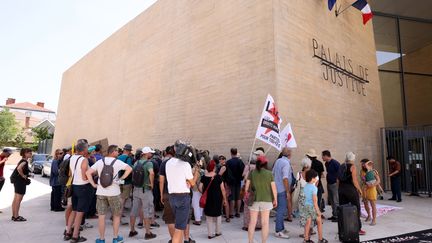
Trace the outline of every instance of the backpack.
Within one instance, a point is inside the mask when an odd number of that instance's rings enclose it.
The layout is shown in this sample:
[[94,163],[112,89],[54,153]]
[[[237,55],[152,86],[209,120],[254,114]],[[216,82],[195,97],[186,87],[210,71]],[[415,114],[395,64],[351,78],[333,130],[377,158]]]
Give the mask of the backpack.
[[100,185],[104,188],[108,187],[111,185],[112,185],[114,177],[114,168],[113,166],[117,159],[115,159],[108,165],[105,164],[105,158],[102,159],[103,163],[103,167],[100,175],[99,178]]
[[349,176],[347,172],[347,166],[348,168],[347,163],[343,163],[339,168],[338,172],[338,176],[337,177],[340,182],[345,182],[347,181]]
[[140,162],[138,160],[137,162],[133,169],[132,176],[132,184],[136,187],[143,187],[145,180],[145,172],[144,165],[149,161],[147,161],[142,164],[138,163]]
[[[70,167],[70,160],[72,156],[72,155],[67,159],[62,161],[59,165],[58,173],[59,173],[58,177],[58,181],[60,185],[66,185],[69,178],[69,174],[70,170],[69,165]],[[81,156],[77,159],[79,160],[82,156]]]

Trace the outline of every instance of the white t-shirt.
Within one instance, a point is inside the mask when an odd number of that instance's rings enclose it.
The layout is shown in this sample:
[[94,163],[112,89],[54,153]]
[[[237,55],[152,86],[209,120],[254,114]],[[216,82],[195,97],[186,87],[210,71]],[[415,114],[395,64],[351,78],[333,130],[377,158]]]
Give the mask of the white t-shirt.
[[[122,161],[117,159],[113,165],[113,174],[114,178],[113,179],[113,183],[109,186],[105,188],[104,188],[100,185],[100,181],[98,181],[97,192],[96,190],[96,195],[105,196],[117,196],[121,194],[120,189],[118,179],[119,181],[118,175],[119,171],[124,170],[126,169],[128,165]],[[97,171],[99,176],[100,175],[104,166],[103,164],[104,162],[103,160],[98,160],[91,168]],[[105,162],[106,165],[110,165],[115,158],[111,157],[105,157]]]
[[[70,159],[70,167],[71,175],[73,176],[73,180],[72,184],[75,185],[84,185],[89,183],[88,180],[83,180],[81,166],[82,162],[86,158],[80,155],[72,155]],[[76,166],[76,171],[75,168],[75,164],[78,163]]]
[[186,181],[193,179],[192,169],[189,163],[180,160],[176,158],[171,158],[166,164],[166,175],[168,182],[168,191],[171,195],[171,193],[189,193],[190,189]]

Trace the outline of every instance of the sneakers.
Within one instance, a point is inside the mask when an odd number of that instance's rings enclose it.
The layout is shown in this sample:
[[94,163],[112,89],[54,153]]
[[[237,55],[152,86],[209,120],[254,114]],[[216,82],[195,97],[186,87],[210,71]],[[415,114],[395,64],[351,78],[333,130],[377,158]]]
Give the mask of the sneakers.
[[287,234],[289,233],[285,230],[278,232],[275,233],[275,235],[276,237],[285,239],[289,239],[291,237]]
[[83,225],[83,228],[88,229],[89,229],[93,228],[93,225],[92,225],[87,222]]
[[147,240],[153,239],[156,238],[156,234],[150,233],[147,234],[146,232],[144,239]]
[[129,236],[129,237],[133,237],[137,235],[139,233],[136,231],[130,231]]
[[113,238],[113,241],[111,242],[116,243],[123,243],[124,241],[123,237],[121,236],[117,236],[117,238]]
[[74,238],[72,237],[70,241],[70,243],[75,243],[84,242],[88,239],[84,238],[86,237],[78,236],[78,238]]
[[97,238],[95,242],[98,243],[105,243],[105,240],[98,239]]
[[155,228],[159,228],[161,226],[156,222],[153,223],[149,225],[152,227],[150,227],[151,229]]
[[366,231],[362,230],[360,230],[359,233],[359,235],[365,235],[366,233]]

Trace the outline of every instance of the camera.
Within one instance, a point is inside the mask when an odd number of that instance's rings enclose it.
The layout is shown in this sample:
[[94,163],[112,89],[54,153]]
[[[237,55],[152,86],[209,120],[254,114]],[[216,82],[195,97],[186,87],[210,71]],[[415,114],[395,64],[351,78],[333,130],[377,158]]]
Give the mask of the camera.
[[197,161],[196,149],[191,145],[187,143],[180,140],[177,140],[175,143],[174,147],[175,149],[175,157],[183,161],[188,162],[191,166],[192,167],[196,165]]

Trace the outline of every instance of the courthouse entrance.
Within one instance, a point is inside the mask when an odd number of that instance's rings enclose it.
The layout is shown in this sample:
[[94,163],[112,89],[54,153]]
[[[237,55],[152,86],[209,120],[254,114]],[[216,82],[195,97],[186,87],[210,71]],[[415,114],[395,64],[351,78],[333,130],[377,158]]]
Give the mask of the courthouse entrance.
[[393,155],[401,163],[402,175],[402,190],[413,195],[426,194],[431,196],[432,192],[432,126],[423,126],[421,127],[391,128],[385,128],[381,129],[382,134],[383,156],[383,170],[384,186],[386,190],[390,190],[390,184],[388,176],[389,168],[387,161],[384,159],[389,155]]

